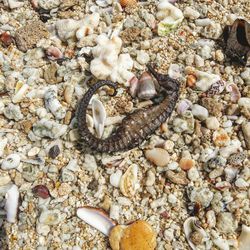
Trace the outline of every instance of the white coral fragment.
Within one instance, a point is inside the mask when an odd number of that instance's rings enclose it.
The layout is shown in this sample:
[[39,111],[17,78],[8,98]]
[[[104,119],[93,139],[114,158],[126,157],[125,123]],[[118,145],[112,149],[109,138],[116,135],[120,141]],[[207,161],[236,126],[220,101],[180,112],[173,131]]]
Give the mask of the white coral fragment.
[[129,71],[133,68],[133,61],[129,54],[120,54],[122,44],[122,40],[118,36],[114,36],[110,39],[105,35],[103,34],[97,37],[97,46],[94,47],[92,51],[94,58],[91,62],[90,67],[91,72],[96,78],[104,80],[107,79],[111,79],[112,81],[124,84],[135,75]]
[[204,92],[208,90],[212,85],[219,81],[220,81],[220,76],[213,74],[205,72],[199,71],[197,70],[195,73],[195,74],[197,78],[196,86],[197,88],[198,89]]
[[171,32],[174,29],[181,23],[184,18],[182,11],[170,3],[169,2],[168,0],[161,0],[157,7],[158,9],[158,11],[156,15],[157,19],[161,21],[160,22],[158,25],[158,35],[160,36],[164,36]]
[[18,207],[19,191],[17,186],[16,185],[12,185],[5,195],[6,201],[5,205],[5,209],[7,213],[7,221],[11,223],[14,223],[16,220],[17,213]]

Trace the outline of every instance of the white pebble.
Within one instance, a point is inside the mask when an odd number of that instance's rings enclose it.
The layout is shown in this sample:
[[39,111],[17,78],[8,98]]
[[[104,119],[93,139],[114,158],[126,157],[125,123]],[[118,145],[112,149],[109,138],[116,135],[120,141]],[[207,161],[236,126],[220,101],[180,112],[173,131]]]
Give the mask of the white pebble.
[[206,125],[208,129],[217,130],[219,128],[220,124],[217,118],[212,116],[213,117],[208,117],[206,120]]
[[120,170],[118,170],[110,176],[110,184],[115,187],[118,188],[120,184],[120,182],[122,175],[122,171]]
[[97,164],[94,156],[89,154],[86,154],[85,156],[85,160],[83,164],[83,168],[88,171],[93,172],[97,169]]
[[120,209],[119,205],[115,204],[112,204],[110,208],[110,218],[117,220],[119,220],[120,210]]
[[194,104],[192,108],[192,114],[197,118],[202,121],[208,118],[208,110],[205,108],[197,104]]
[[185,17],[190,19],[194,20],[198,18],[199,18],[200,15],[199,12],[190,7],[186,7],[183,13]]
[[187,174],[189,179],[192,181],[197,181],[199,178],[199,173],[197,169],[198,168],[193,167],[192,168],[188,170]]
[[175,195],[171,194],[168,195],[168,200],[171,204],[175,204],[177,201],[177,199]]
[[8,155],[6,159],[4,159],[1,165],[1,168],[4,170],[14,169],[18,167],[20,163],[21,158],[20,157],[18,154],[11,154],[9,155]]
[[137,53],[137,57],[136,60],[141,64],[143,65],[148,63],[150,59],[149,54],[144,51],[140,50],[142,51],[138,51]]
[[179,166],[177,162],[172,162],[168,164],[168,169],[171,170],[176,170],[178,167]]

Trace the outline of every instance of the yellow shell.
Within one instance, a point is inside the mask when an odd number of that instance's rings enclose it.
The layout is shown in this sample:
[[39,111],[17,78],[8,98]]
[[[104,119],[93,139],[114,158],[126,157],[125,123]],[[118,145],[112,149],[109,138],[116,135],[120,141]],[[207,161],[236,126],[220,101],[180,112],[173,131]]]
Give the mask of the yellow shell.
[[125,8],[125,7],[132,6],[137,4],[137,1],[135,0],[120,0],[120,5]]

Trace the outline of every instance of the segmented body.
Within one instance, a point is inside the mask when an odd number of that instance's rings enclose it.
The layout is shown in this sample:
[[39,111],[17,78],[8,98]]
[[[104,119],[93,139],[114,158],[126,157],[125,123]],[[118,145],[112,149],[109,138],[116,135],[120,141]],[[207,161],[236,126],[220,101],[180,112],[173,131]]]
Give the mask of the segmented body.
[[79,104],[77,117],[79,130],[84,141],[93,149],[100,152],[113,152],[127,150],[131,149],[137,146],[151,134],[171,115],[179,96],[179,83],[175,80],[165,75],[162,75],[156,72],[149,66],[149,69],[157,79],[159,83],[166,91],[166,96],[162,102],[158,105],[151,106],[150,108],[146,109],[137,110],[124,118],[121,124],[115,132],[109,137],[105,139],[100,139],[94,136],[89,130],[86,123],[86,112],[90,99],[97,89],[105,85],[107,85],[115,89],[115,84],[110,81],[100,81],[90,88],[82,99]]

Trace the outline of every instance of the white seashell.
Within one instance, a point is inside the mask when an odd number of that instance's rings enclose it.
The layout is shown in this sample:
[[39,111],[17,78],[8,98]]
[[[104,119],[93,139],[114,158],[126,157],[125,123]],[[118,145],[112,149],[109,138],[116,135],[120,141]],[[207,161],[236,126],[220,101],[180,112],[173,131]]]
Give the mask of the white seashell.
[[231,83],[233,84],[229,84],[226,86],[226,90],[231,94],[231,101],[234,102],[239,102],[237,101],[241,98],[241,94],[237,86],[238,85]]
[[225,88],[226,84],[226,82],[222,80],[221,80],[211,85],[211,86],[208,90],[206,94],[208,95],[206,96],[214,96],[214,95],[222,93]]
[[18,209],[19,191],[17,186],[16,185],[12,185],[5,195],[6,201],[5,205],[5,209],[7,213],[7,221],[11,223],[14,223],[16,220],[17,213]]
[[202,240],[202,244],[204,244],[204,242],[208,240],[208,237],[205,231],[202,227],[198,225],[198,219],[195,217],[190,217],[184,222],[183,226],[185,235],[188,242],[188,243],[193,250],[198,250],[199,248],[191,241],[190,237],[193,232],[197,232],[200,233],[201,237],[203,238]]
[[56,210],[46,210],[42,211],[42,212],[39,218],[39,222],[46,225],[56,225],[60,223],[62,219],[61,213],[60,210],[54,209]]
[[207,109],[200,105],[196,104],[195,103],[192,107],[192,114],[200,120],[202,121],[207,119],[209,114]]
[[21,160],[20,156],[17,154],[11,154],[9,155],[8,155],[6,159],[4,159],[1,165],[1,169],[6,170],[12,169],[16,169],[19,165]]
[[195,75],[197,78],[196,85],[197,89],[202,91],[205,92],[214,84],[219,81],[220,81],[220,77],[217,75],[205,72],[199,71],[195,71]]
[[77,211],[77,216],[85,222],[98,230],[107,236],[108,236],[111,229],[115,226],[116,226],[116,222],[109,218],[107,214],[102,210],[98,208],[91,207],[85,206],[87,207],[78,208]]
[[110,176],[110,184],[113,186],[118,188],[119,187],[122,175],[122,171],[120,170],[118,170]]
[[177,113],[180,114],[184,114],[186,110],[188,110],[192,105],[191,101],[188,100],[188,99],[185,99],[181,100],[177,106]]
[[17,103],[21,101],[29,87],[27,84],[23,84],[22,86],[13,97],[12,99],[13,103]]
[[4,153],[4,150],[7,144],[8,140],[7,138],[0,138],[0,157],[2,157]]
[[157,7],[158,11],[156,15],[157,19],[161,21],[160,22],[158,25],[158,35],[160,36],[164,36],[166,35],[174,29],[181,23],[184,18],[182,11],[170,3],[169,2],[168,0],[161,0]]
[[50,111],[55,117],[55,118],[59,120],[64,118],[66,114],[66,110],[65,109],[60,103],[57,98],[57,88],[56,86],[52,86],[46,91],[44,96],[46,109]]
[[102,103],[102,102],[97,99],[93,99],[91,105],[92,103],[92,107],[93,117],[94,125],[98,138],[101,138],[103,134],[104,130],[104,128],[106,117],[106,111]]
[[131,197],[134,196],[136,192],[139,187],[139,185],[137,177],[138,171],[138,167],[136,164],[132,164],[126,171],[122,177],[121,176],[120,185],[120,189],[123,195],[127,197]]
[[148,100],[155,96],[156,95],[156,91],[155,86],[153,80],[153,79],[149,73],[145,72],[141,75],[141,76],[139,80],[139,84],[138,97],[141,99]]
[[165,149],[159,148],[154,148],[152,149],[146,150],[145,153],[146,158],[151,162],[160,167],[164,167],[169,163],[170,159],[170,157],[168,153]]
[[242,230],[239,238],[238,239],[239,246],[239,250],[249,250],[250,242],[250,227],[246,226],[247,225],[242,225]]

